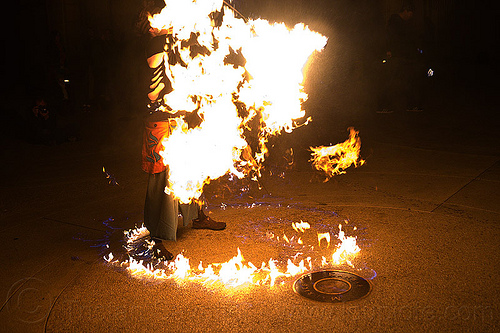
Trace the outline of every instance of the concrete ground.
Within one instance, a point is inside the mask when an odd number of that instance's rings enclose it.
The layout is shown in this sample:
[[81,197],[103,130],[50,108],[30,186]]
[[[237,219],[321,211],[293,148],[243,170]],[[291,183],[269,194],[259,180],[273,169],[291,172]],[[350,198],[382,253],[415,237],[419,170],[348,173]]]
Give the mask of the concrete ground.
[[[483,102],[489,93],[481,88],[456,90],[445,82],[429,91],[431,102],[422,113],[375,114],[372,92],[359,77],[335,81],[336,71],[325,72],[320,65],[315,76],[322,80],[312,84],[307,110],[313,117],[313,122],[277,140],[266,170],[275,172],[273,177],[266,173],[261,182],[263,189],[243,196],[223,191],[223,183],[215,182],[207,187],[211,216],[228,224],[226,231],[217,232],[184,228],[179,230],[178,241],[166,245],[174,253],[182,252],[195,264],[227,261],[240,249],[246,259],[257,265],[272,258],[284,264],[295,250],[266,238],[266,232],[293,235],[291,223],[302,220],[310,223],[313,231],[338,231],[338,224],[342,223],[347,234],[357,236],[361,251],[353,262],[354,267],[342,266],[337,268],[354,272],[372,281],[372,292],[363,299],[341,304],[328,304],[311,301],[294,293],[291,278],[276,286],[243,286],[235,289],[203,285],[193,282],[139,280],[102,260],[108,245],[119,250],[123,231],[141,224],[147,176],[140,170],[141,115],[131,112],[134,107],[118,103],[114,107],[81,114],[82,140],[54,146],[32,145],[19,139],[3,138],[0,171],[0,226],[3,247],[0,253],[0,332],[36,332],[211,331],[263,331],[416,332],[499,331],[500,258],[500,150],[497,124],[492,121],[497,109]],[[308,146],[341,142],[346,139],[348,125],[359,130],[366,164],[323,183],[321,175],[313,171],[308,162]],[[281,156],[289,146],[295,150],[295,166],[281,177]],[[102,167],[117,179],[119,186],[109,185]]]
[[[449,332],[466,331],[496,332],[500,329],[498,301],[500,276],[498,259],[500,255],[500,197],[499,193],[500,169],[498,142],[459,137],[444,138],[434,141],[406,123],[431,122],[433,115],[423,114],[377,115],[361,125],[365,165],[323,183],[307,162],[307,150],[297,148],[295,169],[285,171],[285,178],[265,176],[262,180],[263,190],[254,198],[225,194],[221,198],[217,182],[206,189],[212,196],[210,212],[214,218],[228,222],[226,231],[218,232],[182,228],[178,240],[167,245],[175,253],[182,252],[195,263],[223,262],[231,258],[240,247],[246,260],[258,264],[272,257],[283,261],[292,254],[290,248],[265,238],[266,231],[292,234],[291,222],[308,221],[313,229],[338,231],[337,225],[342,222],[348,235],[357,235],[361,251],[353,263],[355,267],[342,266],[338,268],[358,273],[372,282],[372,292],[364,299],[342,304],[324,304],[300,297],[292,291],[293,278],[275,286],[209,287],[194,282],[158,281],[136,279],[102,260],[106,244],[116,245],[123,231],[141,223],[146,177],[140,170],[140,117],[109,116],[118,125],[110,135],[99,135],[103,121],[99,115],[92,115],[84,125],[84,140],[55,146],[35,146],[19,141],[6,141],[2,168],[1,225],[3,249],[0,255],[1,332],[111,331],[290,331]],[[319,129],[320,124],[312,122],[310,129],[297,130],[298,134],[284,139],[287,143],[303,140]],[[119,186],[111,186],[102,171],[102,166],[117,179]],[[330,129],[340,140],[348,134],[338,126]],[[443,122],[438,122],[424,133],[436,133]],[[255,201],[261,205],[248,208]],[[223,210],[219,203],[228,204]]]

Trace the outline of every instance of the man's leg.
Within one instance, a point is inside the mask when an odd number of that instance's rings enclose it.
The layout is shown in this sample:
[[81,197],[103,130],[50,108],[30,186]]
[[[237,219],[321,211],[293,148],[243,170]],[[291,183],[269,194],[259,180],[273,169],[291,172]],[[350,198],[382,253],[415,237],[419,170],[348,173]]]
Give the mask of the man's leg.
[[163,191],[165,184],[165,175],[162,173],[155,174],[150,174],[148,178],[148,182],[145,202],[144,213],[144,223],[153,238],[157,234],[158,226],[160,219],[161,212],[162,208],[162,199],[161,195]]
[[[195,229],[201,229],[222,230],[226,228],[226,223],[222,222],[218,222],[212,219],[205,214],[203,206],[196,202],[192,202],[189,204],[179,204],[179,209],[183,217],[183,223],[186,227],[192,220],[192,227]],[[199,199],[204,201],[204,195]]]
[[393,78],[393,67],[391,62],[383,64],[379,71],[377,76],[378,86],[378,106],[377,113],[393,113],[393,105],[391,105],[391,101],[390,97],[391,91],[391,81]]
[[410,101],[409,107],[410,111],[423,111],[423,87],[425,76],[425,67],[419,62],[415,61],[412,65],[410,71],[410,80],[409,85],[410,97],[409,101]]
[[214,220],[204,213],[203,208],[199,206],[198,213],[198,218],[194,219],[192,224],[192,228],[197,229],[222,230],[226,228],[226,223],[224,222],[218,222]]
[[201,208],[199,204],[195,202],[191,202],[190,204],[179,204],[179,208],[181,215],[182,213],[183,221],[183,225],[187,227],[188,223],[198,218],[199,216],[199,212]]
[[[168,196],[164,192],[166,181],[166,172],[163,172],[149,175],[144,212],[144,223],[150,233],[151,238],[156,242],[153,249],[155,255],[169,260],[173,258],[173,255],[168,251],[166,249],[162,242],[165,239],[171,239],[172,235],[170,228],[165,226],[166,221],[169,219],[165,216],[169,214],[169,208],[173,208],[173,203],[168,208]],[[176,220],[175,231],[176,231],[177,222]],[[173,232],[174,238],[175,240],[175,232]],[[177,209],[175,209],[175,214],[177,213]]]

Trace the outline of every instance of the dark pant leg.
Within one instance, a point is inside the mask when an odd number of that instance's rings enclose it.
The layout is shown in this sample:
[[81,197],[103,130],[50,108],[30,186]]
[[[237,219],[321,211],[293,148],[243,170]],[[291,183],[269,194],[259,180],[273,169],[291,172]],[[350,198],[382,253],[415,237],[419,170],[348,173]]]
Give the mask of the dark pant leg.
[[148,182],[145,202],[144,213],[144,223],[150,233],[152,237],[156,237],[162,209],[162,194],[164,190],[166,182],[165,173],[161,172],[156,174],[150,174],[148,178]]
[[[167,181],[167,171],[155,174],[149,176],[144,213],[144,223],[153,238],[157,238],[165,240],[176,240],[176,236],[178,225],[179,203],[178,199],[174,199],[173,195],[168,195],[164,192]],[[198,207],[196,204],[190,204],[188,205],[183,205],[183,216],[186,223],[197,217]]]
[[167,181],[167,171],[155,174],[149,175],[144,212],[144,223],[153,238],[157,238],[167,240],[176,240],[176,234],[178,226],[178,219],[179,209],[182,214],[185,226],[194,219],[198,217],[200,206],[198,203],[193,202],[189,204],[179,204],[179,200],[174,198],[172,195],[168,195],[164,192]]
[[415,61],[410,64],[409,73],[409,77],[407,99],[409,108],[417,107],[419,108],[423,107],[423,86],[426,73],[423,64],[417,61]]
[[378,106],[379,110],[387,109],[391,109],[392,105],[391,105],[389,96],[390,92],[390,80],[392,76],[392,63],[385,63],[379,67],[377,78],[378,92]]
[[187,226],[190,222],[198,217],[200,209],[200,205],[195,202],[193,202],[189,204],[180,204],[179,207],[181,213],[183,217],[183,222],[184,226]]

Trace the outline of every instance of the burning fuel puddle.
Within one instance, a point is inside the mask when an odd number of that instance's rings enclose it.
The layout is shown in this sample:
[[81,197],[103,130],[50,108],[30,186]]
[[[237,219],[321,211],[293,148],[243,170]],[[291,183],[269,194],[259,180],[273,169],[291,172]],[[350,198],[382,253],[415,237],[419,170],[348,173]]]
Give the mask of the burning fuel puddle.
[[[365,237],[365,229],[354,226],[350,221],[341,218],[333,212],[315,208],[267,203],[260,203],[251,205],[224,205],[214,210],[215,218],[232,222],[224,232],[201,231],[187,228],[186,234],[171,245],[180,249],[174,259],[167,261],[155,258],[152,249],[154,243],[149,239],[147,228],[139,227],[125,231],[116,229],[106,247],[107,251],[103,258],[111,265],[125,271],[135,278],[159,281],[172,280],[179,283],[190,282],[227,289],[243,285],[248,286],[266,286],[285,285],[300,275],[302,281],[297,290],[303,290],[308,274],[314,274],[309,278],[312,282],[320,270],[340,269],[352,271],[372,280],[377,274],[362,263],[362,250],[369,245]],[[333,278],[318,283],[315,290],[320,293],[326,288],[332,288]],[[352,288],[337,296],[342,302],[352,297],[356,289]],[[206,246],[211,246],[211,251],[206,251]],[[232,249],[226,248],[229,243]]]

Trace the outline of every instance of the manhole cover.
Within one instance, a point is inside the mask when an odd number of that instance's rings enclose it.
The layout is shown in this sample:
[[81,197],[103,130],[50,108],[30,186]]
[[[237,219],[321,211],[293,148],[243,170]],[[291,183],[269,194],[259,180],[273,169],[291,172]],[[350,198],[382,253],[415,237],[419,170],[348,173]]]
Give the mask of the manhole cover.
[[355,274],[349,272],[333,270],[325,270],[305,274],[295,281],[294,286],[294,291],[304,297],[317,301],[334,303],[341,302],[346,302],[358,299],[367,295],[371,290],[371,284],[365,279]]

